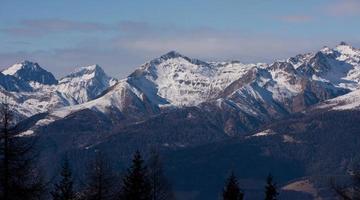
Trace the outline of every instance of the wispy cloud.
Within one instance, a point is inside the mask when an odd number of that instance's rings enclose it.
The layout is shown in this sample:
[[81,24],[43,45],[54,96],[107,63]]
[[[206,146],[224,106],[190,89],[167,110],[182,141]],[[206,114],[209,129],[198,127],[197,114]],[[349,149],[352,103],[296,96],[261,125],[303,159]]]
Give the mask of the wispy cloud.
[[14,35],[25,36],[40,36],[45,35],[50,33],[67,32],[71,32],[76,31],[76,32],[99,31],[104,31],[113,29],[114,27],[106,24],[93,22],[82,22],[69,20],[57,19],[38,19],[36,20],[24,20],[19,22],[16,26],[12,27],[1,28],[0,31]]
[[360,15],[360,1],[358,0],[337,0],[332,3],[331,3],[327,6],[327,10],[329,13],[329,14],[337,16],[343,16]]
[[135,32],[151,30],[152,28],[150,24],[146,22],[130,21],[122,21],[117,23],[119,24],[116,26],[120,27],[118,28],[125,32],[135,33]]
[[81,32],[85,32],[89,33],[94,32],[104,32],[109,31],[120,32],[124,34],[131,34],[135,35],[150,34],[154,32],[165,32],[169,30],[173,30],[175,28],[170,25],[158,26],[155,27],[146,22],[133,21],[129,20],[125,20],[117,22],[118,23],[109,24],[94,22],[83,22],[70,20],[58,19],[33,19],[29,20],[23,20],[19,22],[15,26],[9,27],[0,27],[0,32],[6,33],[15,36],[26,36],[33,37],[42,36],[54,33],[58,33]]
[[[59,76],[61,76],[71,71],[73,67],[97,63],[105,67],[106,71],[117,77],[124,77],[142,63],[172,50],[175,50],[188,56],[205,60],[239,60],[242,62],[271,62],[275,59],[281,59],[293,56],[298,53],[306,52],[318,49],[325,45],[332,45],[338,41],[334,42],[334,39],[324,37],[320,38],[315,36],[308,38],[296,36],[285,36],[280,34],[258,33],[249,33],[239,30],[219,30],[207,27],[197,28],[186,28],[173,25],[155,25],[144,22],[128,21],[122,21],[108,27],[111,30],[116,30],[111,38],[98,36],[84,37],[79,41],[77,41],[67,47],[61,48],[55,48],[45,51],[40,48],[36,51],[21,51],[9,53],[0,53],[0,65],[5,66],[24,59],[37,61]],[[82,28],[77,27],[78,31],[91,30],[96,31],[103,26],[82,26]],[[66,30],[70,29],[68,25],[56,30]]]
[[274,59],[279,58],[283,58],[317,47],[321,47],[325,39],[315,42],[307,38],[291,37],[284,37],[284,35],[276,35],[268,33],[252,33],[250,34],[240,30],[219,30],[207,27],[197,28],[181,28],[174,26],[165,27],[147,26],[142,30],[139,26],[137,32],[143,34],[139,34],[134,37],[134,34],[129,34],[131,37],[120,36],[112,39],[111,44],[116,48],[122,48],[136,52],[142,52],[143,55],[160,55],[168,51],[174,50],[182,52],[186,55],[203,59],[225,60],[234,59],[246,62],[269,62]]
[[284,15],[286,16],[281,16],[277,18],[281,20],[282,21],[292,23],[301,23],[308,22],[313,20],[313,17],[308,15]]

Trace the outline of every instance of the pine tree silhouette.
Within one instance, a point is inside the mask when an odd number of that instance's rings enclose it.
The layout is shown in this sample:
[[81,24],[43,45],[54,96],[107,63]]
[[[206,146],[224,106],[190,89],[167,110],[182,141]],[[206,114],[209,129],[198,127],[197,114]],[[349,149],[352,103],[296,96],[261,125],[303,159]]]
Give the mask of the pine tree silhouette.
[[9,104],[5,101],[0,104],[0,121],[1,125],[0,138],[0,200],[25,200],[39,199],[44,193],[44,186],[40,172],[35,165],[35,160],[36,158],[34,142],[28,138],[18,137],[18,133],[13,130],[12,121],[12,113]]
[[69,161],[66,157],[62,165],[61,175],[61,179],[58,184],[57,182],[54,186],[54,191],[52,192],[51,193],[53,200],[74,200],[76,197],[76,193],[74,192],[73,185],[74,184],[72,176],[72,172],[70,168]]
[[151,200],[151,187],[148,176],[148,172],[143,160],[141,156],[139,151],[136,151],[133,158],[132,163],[132,164],[128,170],[127,173],[123,179],[122,198],[120,199],[125,200]]
[[234,173],[232,172],[226,182],[225,188],[223,190],[223,200],[241,200],[244,198],[244,194],[241,190],[238,184],[237,178],[236,177]]
[[114,189],[115,181],[115,176],[112,169],[110,164],[108,163],[105,155],[101,152],[97,152],[95,159],[89,164],[89,168],[87,174],[87,181],[85,189],[82,195],[82,199],[87,200],[109,200],[114,199],[115,193]]
[[265,193],[265,200],[276,200],[278,195],[278,194],[277,190],[276,185],[273,181],[273,178],[271,174],[269,174],[266,180]]
[[151,186],[151,194],[152,200],[171,200],[175,199],[175,197],[172,190],[171,185],[167,179],[164,174],[164,170],[162,164],[159,153],[155,150],[153,149],[150,154],[150,159],[149,157],[148,164],[149,178]]

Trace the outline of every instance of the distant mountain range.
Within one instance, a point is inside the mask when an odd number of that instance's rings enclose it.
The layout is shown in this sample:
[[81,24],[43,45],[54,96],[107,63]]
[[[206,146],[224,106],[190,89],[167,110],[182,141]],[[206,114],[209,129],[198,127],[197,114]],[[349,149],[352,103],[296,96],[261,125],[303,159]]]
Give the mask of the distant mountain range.
[[[13,107],[18,123],[17,128],[21,136],[39,137],[43,152],[42,158],[45,166],[59,159],[66,152],[73,152],[73,160],[80,166],[82,161],[96,149],[107,152],[115,160],[123,161],[123,166],[134,150],[139,149],[145,151],[156,145],[165,153],[170,172],[178,182],[174,187],[188,194],[195,192],[194,199],[216,199],[209,194],[215,195],[216,188],[221,189],[222,179],[230,168],[235,168],[239,174],[253,181],[256,189],[260,176],[272,171],[278,177],[280,184],[291,183],[301,180],[309,182],[319,192],[307,194],[309,199],[326,194],[318,189],[323,186],[325,177],[335,174],[344,174],[359,157],[354,150],[360,143],[359,131],[360,85],[360,50],[342,42],[334,48],[324,47],[319,52],[302,54],[269,64],[243,64],[237,61],[227,62],[207,62],[187,57],[173,51],[142,65],[124,79],[118,80],[110,77],[97,65],[80,68],[75,72],[58,80],[49,72],[40,67],[37,63],[26,61],[12,66],[0,73],[0,93]],[[200,175],[210,178],[215,183],[207,184],[207,180],[197,181]]]

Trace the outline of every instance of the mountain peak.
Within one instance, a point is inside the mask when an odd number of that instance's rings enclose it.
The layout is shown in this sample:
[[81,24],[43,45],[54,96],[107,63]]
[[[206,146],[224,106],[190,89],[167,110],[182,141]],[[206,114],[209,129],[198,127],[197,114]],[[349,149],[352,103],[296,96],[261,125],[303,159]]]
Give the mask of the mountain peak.
[[32,81],[47,85],[57,84],[57,81],[53,75],[49,72],[42,68],[40,66],[38,63],[25,60],[25,61],[15,64],[8,68],[1,72],[6,75],[10,75],[22,80],[27,81]]
[[66,76],[59,81],[58,90],[65,94],[74,98],[78,103],[82,103],[86,102],[95,98],[108,88],[116,83],[117,81],[116,79],[109,77],[99,65],[95,64],[96,65],[85,66],[87,67],[81,67],[76,70],[72,73]]
[[341,54],[352,55],[350,56],[355,55],[360,55],[360,53],[359,49],[357,49],[348,44],[344,42],[341,42],[340,44],[336,46],[335,50],[341,53]]
[[336,46],[351,46],[349,44],[343,41],[342,41]]
[[162,60],[166,60],[178,58],[181,58],[187,61],[196,65],[201,65],[208,66],[208,63],[205,62],[197,59],[193,59],[183,55],[176,51],[171,51],[161,56],[160,58],[153,60],[153,62],[161,62]]
[[72,73],[63,78],[63,79],[67,78],[71,78],[80,77],[87,79],[95,78],[98,76],[103,77],[107,77],[106,73],[104,71],[98,64],[93,64],[95,65],[91,65],[83,67],[78,68]]
[[93,64],[95,65],[91,65],[79,68],[77,71],[77,72],[88,73],[99,72],[103,73],[104,72],[102,68],[97,64]]
[[23,61],[19,63],[17,63],[2,71],[3,74],[8,75],[15,75],[18,71],[23,69],[34,70],[38,69],[41,67],[37,63],[26,60]]
[[333,53],[333,51],[330,47],[326,46],[325,46],[319,51],[324,54],[329,54]]
[[178,52],[174,51],[171,51],[161,56],[160,58],[167,60],[168,59],[176,58],[183,57],[181,58],[186,58],[188,57],[184,56]]
[[97,64],[92,64],[94,65],[91,65],[79,68],[80,69],[86,70],[85,69],[90,71],[101,70],[103,69]]

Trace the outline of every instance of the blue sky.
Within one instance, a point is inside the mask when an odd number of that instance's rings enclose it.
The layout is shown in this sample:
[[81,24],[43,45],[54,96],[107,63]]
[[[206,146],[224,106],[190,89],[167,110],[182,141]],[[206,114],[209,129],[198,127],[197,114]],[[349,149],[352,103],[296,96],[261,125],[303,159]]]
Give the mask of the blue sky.
[[12,0],[0,0],[0,64],[2,68],[26,59],[38,62],[45,68],[53,72],[58,78],[77,67],[96,63],[101,65],[107,73],[119,78],[124,77],[139,65],[153,58],[161,55],[171,50],[175,50],[185,55],[206,60],[239,60],[243,62],[271,62],[276,59],[282,59],[299,53],[318,50],[323,46],[334,46],[341,41],[345,41],[356,47],[360,47],[360,0],[354,0],[206,0],[149,1],[133,0],[106,0],[102,1],[92,0],[65,0],[59,1],[37,0],[28,1]]

